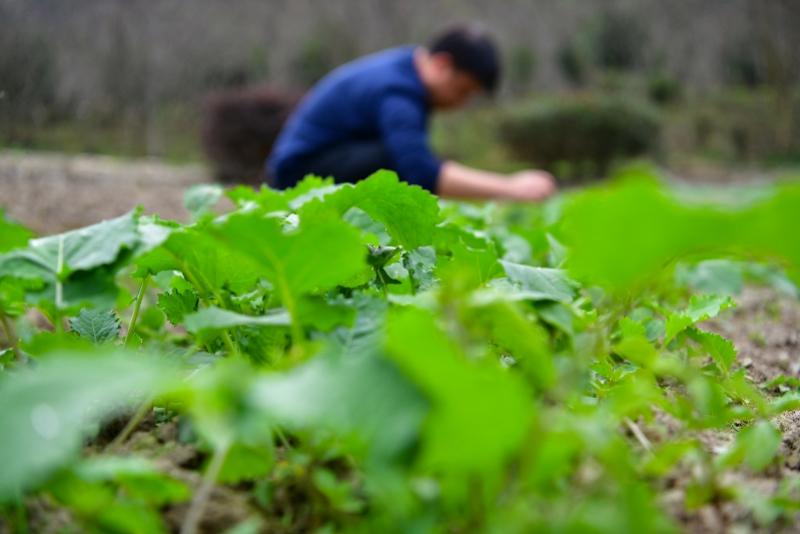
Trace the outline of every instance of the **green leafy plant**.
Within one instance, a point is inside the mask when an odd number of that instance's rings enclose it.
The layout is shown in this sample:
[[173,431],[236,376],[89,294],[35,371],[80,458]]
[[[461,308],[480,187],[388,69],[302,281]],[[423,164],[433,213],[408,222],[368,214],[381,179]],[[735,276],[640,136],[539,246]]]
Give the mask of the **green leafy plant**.
[[[796,380],[786,376],[756,385],[747,377],[736,346],[709,323],[727,320],[745,284],[760,283],[796,297],[800,251],[784,230],[800,226],[800,188],[788,183],[732,204],[667,190],[650,173],[632,169],[613,183],[569,193],[544,208],[447,203],[382,171],[356,184],[337,185],[313,176],[289,191],[236,189],[227,193],[235,208],[221,216],[203,212],[218,193],[197,192],[197,221],[184,225],[134,214],[58,236],[16,243],[0,257],[0,306],[9,331],[0,354],[0,448],[0,526],[33,532],[67,519],[71,527],[92,531],[146,532],[214,530],[214,515],[224,513],[225,528],[289,531],[675,531],[678,521],[705,507],[742,506],[749,525],[771,525],[795,519],[800,497],[789,476],[766,493],[745,479],[774,471],[783,454],[781,416],[800,407]],[[668,485],[680,494],[676,510],[665,509],[662,498]],[[37,309],[49,317],[53,331],[31,322]]]

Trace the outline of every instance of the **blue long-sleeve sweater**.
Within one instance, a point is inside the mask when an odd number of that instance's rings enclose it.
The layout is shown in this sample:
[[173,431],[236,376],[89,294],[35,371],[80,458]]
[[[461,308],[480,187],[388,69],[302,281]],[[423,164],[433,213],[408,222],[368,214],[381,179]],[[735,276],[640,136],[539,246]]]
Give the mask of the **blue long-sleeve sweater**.
[[269,171],[278,178],[284,173],[288,174],[302,159],[327,148],[352,141],[379,140],[383,142],[395,170],[404,181],[435,191],[441,163],[433,154],[428,144],[427,128],[430,111],[426,92],[414,65],[414,48],[409,46],[390,49],[364,57],[340,67],[321,80],[306,96],[285,125],[275,144],[268,162]]

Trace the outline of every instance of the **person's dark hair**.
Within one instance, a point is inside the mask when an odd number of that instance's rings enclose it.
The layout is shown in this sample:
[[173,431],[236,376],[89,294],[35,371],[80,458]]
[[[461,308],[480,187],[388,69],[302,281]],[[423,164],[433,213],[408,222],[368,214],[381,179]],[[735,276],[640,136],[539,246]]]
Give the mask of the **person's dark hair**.
[[456,68],[473,75],[488,92],[494,92],[499,82],[501,70],[499,52],[495,42],[481,26],[476,24],[450,26],[434,38],[429,45],[429,52],[434,53],[447,53],[452,57]]

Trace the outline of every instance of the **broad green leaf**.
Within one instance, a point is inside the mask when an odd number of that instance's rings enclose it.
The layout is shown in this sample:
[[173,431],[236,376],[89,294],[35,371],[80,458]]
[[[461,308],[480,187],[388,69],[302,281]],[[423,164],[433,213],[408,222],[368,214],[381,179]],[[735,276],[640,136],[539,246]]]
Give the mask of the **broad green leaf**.
[[365,212],[373,219],[383,224],[395,243],[409,250],[433,243],[434,229],[439,220],[439,209],[436,197],[418,186],[412,186],[399,180],[394,172],[383,170],[376,173],[354,185],[345,184],[331,191],[317,202],[309,202],[301,207],[296,201],[295,205],[299,210],[302,218],[303,214],[322,209],[331,209],[341,217],[351,208],[356,207]]
[[32,232],[23,226],[14,222],[7,217],[2,209],[0,209],[0,253],[26,245],[29,239],[33,236]]
[[728,406],[728,400],[725,394],[724,390],[716,377],[695,376],[687,383],[687,391],[695,408],[699,416],[697,423],[707,427],[720,426],[730,422],[731,416]]
[[143,276],[170,270],[180,271],[190,283],[194,285],[201,298],[208,298],[224,287],[236,292],[251,290],[257,279],[257,268],[245,257],[228,248],[223,248],[201,228],[188,228],[173,233],[159,246],[135,260],[137,268],[136,276]]
[[81,337],[88,340],[93,343],[98,344],[113,340],[118,337],[120,330],[120,323],[119,318],[113,310],[89,309],[82,309],[77,317],[71,318],[69,322],[71,330]]
[[304,297],[298,301],[298,319],[304,325],[320,331],[329,331],[338,326],[351,326],[355,317],[357,311],[346,303],[332,303],[320,297]]
[[502,278],[491,280],[486,289],[476,292],[473,296],[473,300],[477,303],[488,303],[499,300],[514,301],[520,300],[549,301],[568,303],[574,299],[576,294],[574,283],[568,279],[565,272],[558,269],[539,267],[535,267],[499,260],[506,274],[506,278]]
[[0,278],[7,276],[39,282],[39,288],[28,292],[26,299],[53,314],[55,309],[70,311],[82,304],[90,304],[96,307],[109,308],[114,306],[118,291],[114,279],[115,273],[127,259],[126,251],[131,251],[138,246],[140,237],[137,228],[138,212],[131,212],[118,218],[62,234],[31,240],[26,248],[15,250],[0,256]]
[[690,439],[683,439],[685,440],[672,441],[662,444],[654,451],[652,456],[645,461],[644,468],[647,473],[652,475],[663,476],[667,474],[671,469],[688,455],[696,452],[701,446],[697,441]]
[[366,252],[355,229],[339,220],[326,217],[305,217],[296,230],[286,232],[279,221],[274,218],[266,218],[256,212],[231,216],[219,226],[211,229],[216,240],[224,247],[248,258],[258,267],[258,273],[272,283],[278,292],[284,304],[293,315],[297,313],[296,302],[302,295],[342,285],[366,268]]
[[434,248],[426,246],[405,252],[402,259],[403,265],[409,274],[412,293],[416,293],[428,290],[435,286],[437,282],[435,274],[436,260],[436,252]]
[[51,354],[58,354],[66,351],[75,352],[90,352],[94,349],[94,345],[85,338],[76,336],[69,332],[64,332],[58,333],[46,330],[39,332],[27,339],[23,339],[20,344],[22,349],[27,353],[35,357],[47,356]]
[[325,178],[313,175],[307,175],[295,186],[280,193],[282,197],[287,203],[287,208],[296,209],[313,199],[321,198],[337,190],[340,186],[334,183],[334,179],[330,177]]
[[646,337],[642,336],[626,337],[614,346],[614,351],[618,354],[635,363],[643,367],[647,368],[651,367],[658,357],[656,350]]
[[787,234],[787,230],[800,227],[800,181],[795,180],[783,183],[776,187],[773,195],[767,200],[757,204],[748,212],[746,220],[739,220],[739,231],[743,233],[744,246],[751,252],[767,260],[785,260],[796,283],[800,278],[800,241]]
[[729,260],[707,260],[692,266],[682,266],[676,274],[678,281],[696,290],[707,293],[732,296],[740,293],[743,287],[743,269],[741,263]]
[[209,307],[185,316],[183,321],[188,331],[194,333],[205,331],[221,330],[239,326],[286,326],[290,324],[290,317],[286,310],[281,309],[259,316],[250,316],[215,307]]
[[183,483],[160,472],[154,463],[146,458],[134,456],[117,457],[113,456],[95,456],[82,461],[71,470],[81,478],[88,481],[115,481],[123,487],[130,496],[156,505],[160,505],[188,500],[190,493],[189,488]]
[[437,245],[437,249],[441,248],[450,252],[449,261],[443,254],[441,257],[437,256],[437,260],[441,259],[437,267],[436,276],[441,280],[457,277],[463,278],[467,282],[464,287],[478,287],[494,279],[503,272],[499,262],[494,243],[487,240],[472,240],[469,232],[448,232],[452,229],[440,229],[439,236],[440,241]]
[[406,309],[391,314],[388,323],[387,351],[392,360],[409,379],[418,386],[431,402],[431,411],[425,423],[420,462],[420,467],[461,480],[471,474],[481,474],[490,482],[492,474],[497,475],[500,467],[520,446],[534,414],[534,406],[525,387],[518,376],[503,370],[495,363],[480,364],[466,360],[456,345],[436,325],[432,316],[420,310]]
[[[659,190],[651,176],[636,175],[623,182],[583,192],[569,199],[564,208],[561,240],[569,249],[566,266],[579,279],[616,288],[622,288],[659,272],[670,262],[684,254],[715,248],[715,242],[723,247],[730,242],[729,234],[732,229],[727,217],[718,212],[711,210],[685,208]],[[715,233],[710,230],[714,227],[719,227]]]
[[25,278],[39,278],[47,281],[66,280],[70,273],[77,271],[86,271],[115,262],[124,249],[131,249],[138,243],[137,224],[137,212],[130,212],[120,217],[63,234],[30,240],[27,248],[11,252],[0,257],[0,275],[4,274]]
[[275,462],[274,453],[274,447],[268,442],[260,445],[247,445],[240,443],[235,443],[226,454],[222,467],[217,478],[217,482],[228,484],[236,484],[246,480],[253,480],[268,475]]
[[500,348],[507,351],[518,362],[533,385],[542,390],[547,390],[552,386],[556,376],[556,370],[549,345],[549,340],[546,330],[540,325],[524,316],[521,310],[510,302],[499,301],[479,310],[479,320],[487,326],[492,340]]
[[774,459],[779,450],[782,439],[781,434],[770,421],[761,420],[743,429],[738,435],[732,450],[724,461],[734,461],[739,458],[754,471],[760,471],[767,467]]
[[789,296],[793,298],[800,299],[800,287],[797,282],[790,279],[784,270],[774,265],[768,265],[752,263],[744,263],[743,268],[745,278],[750,282],[766,285],[785,295]]
[[734,307],[735,303],[730,297],[714,295],[693,295],[690,300],[689,306],[683,311],[669,315],[666,322],[666,329],[664,343],[667,344],[679,334],[689,327],[699,323],[713,318],[723,311]]
[[570,336],[575,336],[574,318],[574,314],[571,308],[565,303],[542,301],[536,304],[536,309],[538,314],[542,321],[560,330]]
[[157,393],[170,383],[169,367],[142,354],[134,354],[118,351],[99,351],[95,354],[66,353],[51,355],[34,368],[0,376],[0,405],[6,407],[0,416],[0,462],[3,466],[3,475],[0,479],[0,502],[15,498],[26,488],[36,485],[55,469],[78,453],[89,423],[96,422],[145,396]]
[[174,326],[182,323],[186,315],[193,313],[197,310],[198,304],[198,298],[196,293],[190,289],[182,290],[174,289],[168,292],[159,294],[157,304],[159,308],[163,311],[167,318]]
[[42,281],[26,279],[21,279],[10,277],[0,277],[0,314],[10,317],[16,317],[24,313],[26,306],[26,293],[42,288]]
[[497,226],[495,230],[491,233],[498,243],[498,247],[501,251],[503,260],[520,264],[530,263],[532,259],[532,254],[531,245],[526,239],[519,235],[510,231],[504,226]]
[[386,246],[390,245],[392,241],[392,237],[388,233],[384,224],[375,220],[368,214],[359,208],[355,207],[348,209],[343,215],[341,219],[359,229],[366,234],[368,240],[376,241],[376,245]]
[[736,351],[735,347],[731,341],[715,333],[693,328],[689,330],[689,337],[698,342],[707,353],[714,361],[723,373],[727,373],[736,358]]
[[256,369],[243,358],[224,358],[215,361],[213,365],[206,365],[197,370],[176,394],[191,419],[193,428],[202,439],[204,445],[209,445],[217,452],[229,451],[238,445],[244,445],[249,447],[268,446],[273,442],[273,427],[274,421],[270,414],[247,408],[250,389],[260,376]]
[[378,350],[382,342],[385,318],[389,306],[385,300],[364,295],[358,295],[353,299],[352,306],[356,313],[355,323],[350,327],[340,327],[320,337],[326,341],[333,352],[351,356],[361,356],[373,354]]
[[538,267],[533,267],[501,260],[500,262],[503,267],[508,278],[518,287],[521,298],[532,300],[549,300],[569,303],[575,298],[575,284],[569,280],[564,271],[557,269]]
[[196,184],[188,189],[184,194],[184,206],[193,219],[197,219],[201,216],[211,212],[213,208],[222,197],[224,191],[221,186],[214,184]]
[[47,488],[49,497],[70,512],[70,521],[82,530],[96,532],[114,532],[135,534],[143,532],[154,533],[167,532],[164,522],[157,512],[157,507],[186,500],[190,494],[188,487],[183,483],[157,471],[151,463],[143,458],[92,457],[60,472],[49,481]]
[[570,251],[566,266],[578,279],[620,290],[653,278],[677,260],[689,255],[721,257],[745,251],[751,256],[788,261],[795,273],[800,272],[800,245],[796,239],[786,239],[785,229],[800,226],[800,185],[796,183],[783,184],[769,194],[767,199],[752,199],[749,205],[736,204],[686,203],[678,200],[658,187],[652,175],[634,171],[617,183],[600,188],[594,188],[572,196],[564,207],[561,239]]
[[395,456],[412,445],[418,434],[420,424],[425,412],[425,401],[393,365],[373,355],[335,353],[320,356],[285,374],[267,376],[256,383],[250,396],[255,406],[293,428],[330,429],[350,442],[356,451],[386,459]]

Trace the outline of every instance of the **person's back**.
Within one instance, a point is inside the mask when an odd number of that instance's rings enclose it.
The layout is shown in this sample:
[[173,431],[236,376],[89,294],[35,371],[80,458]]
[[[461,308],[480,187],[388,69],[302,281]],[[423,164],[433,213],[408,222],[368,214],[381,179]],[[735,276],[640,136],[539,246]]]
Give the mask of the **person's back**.
[[395,170],[402,180],[448,197],[541,200],[555,191],[553,177],[542,171],[523,171],[508,177],[467,167],[451,161],[441,162],[430,149],[427,132],[430,111],[460,108],[477,92],[494,90],[499,79],[499,57],[494,43],[481,29],[474,27],[455,27],[438,36],[429,47],[401,47],[374,54],[340,67],[317,84],[291,116],[279,137],[267,164],[267,182],[278,188],[291,187],[308,174],[331,176],[338,182],[354,182],[365,178],[379,169]]
[[[429,111],[426,91],[414,67],[414,47],[399,47],[374,54],[342,66],[324,78],[304,99],[285,126],[277,141],[270,158],[268,172],[275,177],[274,184],[281,188],[292,186],[308,172],[309,160],[317,160],[311,167],[319,174],[333,174],[338,181],[354,181],[364,178],[379,167],[396,167],[407,181],[432,189],[440,164],[427,147],[425,134]],[[317,156],[322,153],[327,155],[321,162]]]

